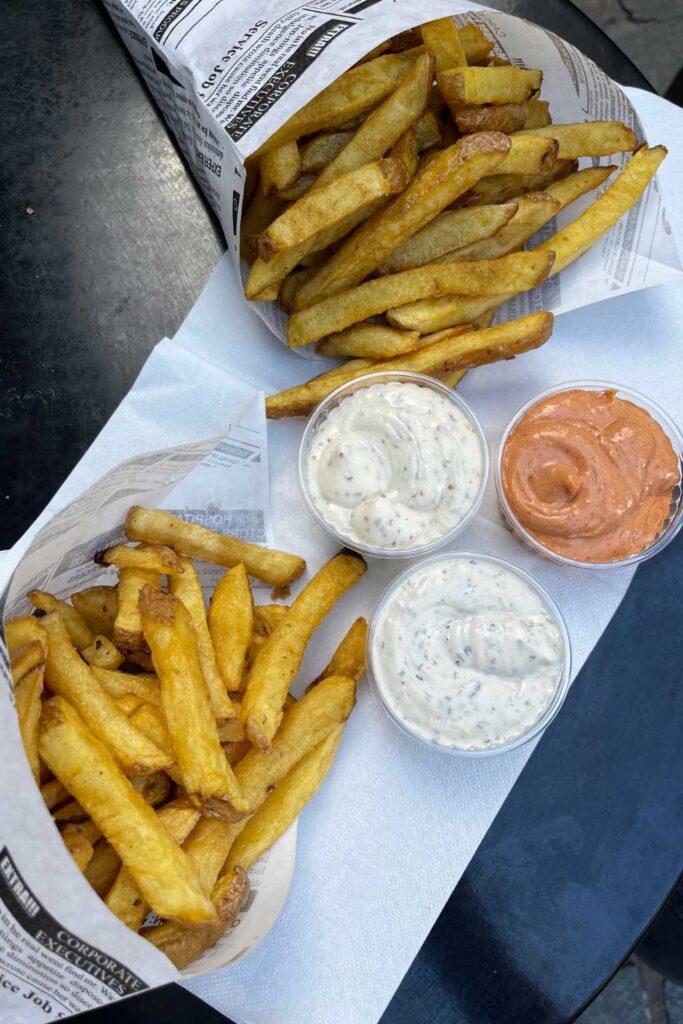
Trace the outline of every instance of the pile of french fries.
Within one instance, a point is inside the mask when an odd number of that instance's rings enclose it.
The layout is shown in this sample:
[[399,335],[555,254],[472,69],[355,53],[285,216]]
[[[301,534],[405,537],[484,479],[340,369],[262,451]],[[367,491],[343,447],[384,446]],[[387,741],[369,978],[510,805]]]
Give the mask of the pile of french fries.
[[[37,612],[5,623],[20,730],[31,771],[65,843],[79,869],[116,917],[164,952],[181,969],[215,943],[236,918],[248,893],[247,869],[281,836],[321,785],[333,761],[364,670],[366,620],[356,619],[324,670],[298,701],[289,692],[312,634],[337,601],[366,572],[363,558],[344,550],[324,565],[291,603],[254,606],[249,575],[280,590],[301,576],[306,564],[297,556],[253,545],[177,518],[167,512],[133,507],[124,525],[127,541],[97,555],[96,562],[118,571],[118,584],[90,587],[65,600],[38,590],[28,595]],[[227,569],[214,590],[207,613],[193,558]]]
[[[341,367],[266,400],[270,418],[305,415],[335,387],[367,371],[402,370],[424,372],[455,386],[468,368],[515,355],[544,343],[553,329],[550,313],[540,313],[490,328],[495,311],[514,295],[542,283],[585,253],[639,199],[667,152],[663,146],[640,146],[632,130],[621,122],[552,123],[548,103],[540,99],[542,71],[514,66],[491,54],[494,45],[474,23],[457,28],[452,18],[442,18],[385,41],[297,112],[249,160],[240,254],[251,264],[245,292],[249,300],[278,301],[289,312],[288,343],[292,348],[316,342],[321,353],[348,359]],[[615,166],[578,167],[578,159],[603,157],[622,152],[634,153],[622,171],[588,209],[550,239],[524,252],[524,244],[562,209],[606,181]]]

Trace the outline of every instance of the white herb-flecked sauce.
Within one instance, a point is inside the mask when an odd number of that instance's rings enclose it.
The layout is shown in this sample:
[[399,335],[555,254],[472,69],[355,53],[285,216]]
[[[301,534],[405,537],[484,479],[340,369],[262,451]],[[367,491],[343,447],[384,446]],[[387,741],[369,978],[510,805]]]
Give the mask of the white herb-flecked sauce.
[[418,567],[390,596],[380,614],[374,635],[372,658],[374,680],[390,708],[417,736],[445,747],[477,751],[498,747],[524,735],[541,717],[550,704],[563,672],[564,642],[557,621],[538,593],[521,577],[501,564],[483,559],[453,557]]
[[481,440],[471,420],[445,396],[427,387],[407,382],[375,383],[352,393],[332,409],[311,437],[305,468],[309,494],[325,520],[350,540],[384,550],[412,548],[432,543],[455,528],[472,508],[485,470]]

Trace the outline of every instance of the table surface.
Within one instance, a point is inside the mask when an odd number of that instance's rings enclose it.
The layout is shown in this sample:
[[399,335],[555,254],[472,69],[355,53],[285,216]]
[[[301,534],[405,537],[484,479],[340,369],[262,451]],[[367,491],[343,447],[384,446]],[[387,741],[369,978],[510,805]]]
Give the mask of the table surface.
[[[154,344],[165,335],[172,336],[199,293],[224,247],[221,234],[104,12],[88,0],[46,5],[39,0],[1,0],[0,67],[5,80],[0,96],[4,139],[0,154],[0,220],[5,258],[0,283],[0,444],[3,472],[0,548],[9,546],[39,513],[128,390]],[[683,843],[683,704],[676,703],[683,637],[668,599],[683,571],[682,537],[662,557],[641,567],[623,604],[577,680],[557,721],[540,743],[386,1013],[383,1024],[429,1020],[445,1024],[552,1024],[571,1020],[630,951],[678,879]],[[507,0],[493,5],[550,27],[586,52],[619,82],[648,88],[642,76],[596,27],[564,0]],[[87,1016],[95,1024],[225,1020],[173,985]]]

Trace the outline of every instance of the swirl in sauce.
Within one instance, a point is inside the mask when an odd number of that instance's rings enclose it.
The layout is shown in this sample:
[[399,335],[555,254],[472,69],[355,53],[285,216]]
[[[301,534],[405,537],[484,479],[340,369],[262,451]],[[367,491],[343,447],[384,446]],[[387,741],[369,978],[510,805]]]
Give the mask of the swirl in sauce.
[[536,724],[552,702],[564,668],[564,646],[560,628],[544,601],[525,579],[506,566],[483,558],[451,557],[416,568],[389,597],[379,615],[373,636],[372,665],[374,680],[390,709],[419,737],[448,748],[475,751],[497,748],[522,736]]
[[549,550],[578,561],[600,563],[618,561],[642,552],[656,540],[670,515],[673,488],[680,482],[680,462],[664,430],[645,409],[616,396],[615,392],[572,389],[544,398],[524,415],[506,441],[502,457],[501,476],[503,489],[513,515],[534,539]]
[[484,470],[484,457],[479,435],[470,419],[443,394],[417,384],[394,381],[361,388],[340,401],[313,434],[307,455],[305,471],[309,494],[325,520],[349,539],[381,550],[404,549],[426,545],[450,532],[463,520],[476,499]]

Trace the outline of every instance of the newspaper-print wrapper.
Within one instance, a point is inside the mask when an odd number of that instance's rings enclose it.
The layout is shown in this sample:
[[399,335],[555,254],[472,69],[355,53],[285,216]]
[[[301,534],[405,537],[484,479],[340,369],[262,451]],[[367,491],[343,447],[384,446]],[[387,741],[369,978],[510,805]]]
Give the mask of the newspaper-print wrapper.
[[[249,265],[239,259],[239,229],[243,208],[244,161],[297,110],[381,41],[424,20],[454,14],[456,22],[476,22],[495,43],[494,54],[516,64],[543,70],[542,94],[556,123],[596,120],[622,120],[643,138],[638,116],[623,91],[589,59],[551,32],[517,18],[458,0],[434,0],[423,10],[409,0],[326,0],[313,5],[287,0],[231,0],[230,4],[204,0],[103,0],[113,20],[222,225],[237,272],[245,281]],[[500,311],[505,320],[541,309],[562,313],[603,299],[679,278],[681,267],[656,179],[629,213],[588,254],[537,289],[521,294]],[[594,192],[576,201],[545,225],[536,238],[540,243],[572,220],[595,199]],[[276,303],[252,302],[251,306],[277,336],[284,341],[287,316]],[[591,160],[593,164],[624,166],[628,153]],[[302,355],[313,354],[306,348],[295,350]]]

